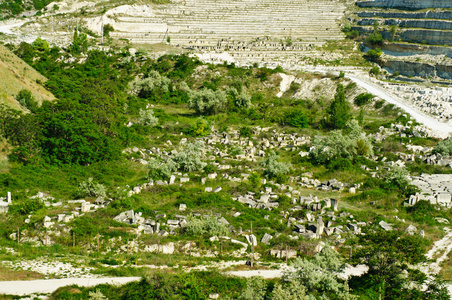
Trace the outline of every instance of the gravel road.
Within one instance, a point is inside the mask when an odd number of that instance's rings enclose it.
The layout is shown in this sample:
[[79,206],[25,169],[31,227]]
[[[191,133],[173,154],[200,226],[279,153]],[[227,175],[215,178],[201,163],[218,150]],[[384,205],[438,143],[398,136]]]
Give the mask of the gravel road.
[[441,122],[435,119],[434,118],[416,110],[412,107],[403,102],[396,97],[392,95],[384,89],[368,81],[366,81],[353,75],[347,74],[345,76],[354,82],[361,87],[365,89],[370,93],[375,95],[382,99],[399,107],[408,113],[418,122],[422,124],[426,127],[432,130],[434,134],[444,138],[448,136],[452,131],[452,126]]

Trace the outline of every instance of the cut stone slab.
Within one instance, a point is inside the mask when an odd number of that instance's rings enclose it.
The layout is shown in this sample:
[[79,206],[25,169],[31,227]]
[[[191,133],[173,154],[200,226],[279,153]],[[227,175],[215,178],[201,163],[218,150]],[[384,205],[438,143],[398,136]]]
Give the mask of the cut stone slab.
[[269,244],[268,243],[273,237],[270,235],[266,233],[265,233],[262,239],[261,238],[261,243],[265,244]]
[[384,221],[380,221],[379,224],[383,230],[384,229],[385,231],[389,231],[393,230],[392,226]]

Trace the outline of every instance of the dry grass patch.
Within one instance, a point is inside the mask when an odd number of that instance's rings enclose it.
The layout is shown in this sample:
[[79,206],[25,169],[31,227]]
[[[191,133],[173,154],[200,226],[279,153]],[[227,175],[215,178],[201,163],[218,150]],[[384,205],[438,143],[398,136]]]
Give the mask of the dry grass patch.
[[40,273],[32,271],[22,270],[14,270],[10,269],[0,266],[0,281],[11,281],[28,280],[43,279],[44,275]]
[[47,79],[23,61],[7,48],[1,45],[0,46],[0,102],[6,104],[10,107],[16,109],[23,109],[18,102],[14,99],[21,89],[29,89],[38,102],[53,100],[55,97],[40,84],[37,82],[45,82]]

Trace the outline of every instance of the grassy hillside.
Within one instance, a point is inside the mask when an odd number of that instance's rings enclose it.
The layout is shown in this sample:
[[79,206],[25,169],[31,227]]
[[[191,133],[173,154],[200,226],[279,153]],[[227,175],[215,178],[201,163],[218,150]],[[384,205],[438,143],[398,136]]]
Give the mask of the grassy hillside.
[[43,101],[52,100],[56,98],[39,83],[44,83],[47,79],[26,63],[3,45],[0,45],[0,103],[5,103],[12,108],[17,109],[23,109],[15,99],[15,97],[21,89],[25,89],[30,90],[36,100],[40,103]]
[[[303,260],[289,259],[295,264],[323,261],[322,253],[311,259],[320,241],[335,246],[338,252],[329,253],[336,265],[366,263],[373,268],[371,259],[377,255],[394,258],[390,263],[391,273],[382,279],[371,272],[365,275],[366,286],[356,279],[339,282],[345,297],[332,297],[336,291],[313,284],[305,288],[308,294],[333,299],[348,299],[351,292],[365,299],[376,299],[384,291],[383,299],[428,299],[427,292],[404,287],[416,279],[420,287],[425,280],[407,268],[422,261],[428,245],[442,237],[442,222],[452,221],[451,210],[438,210],[428,203],[407,209],[402,203],[417,190],[409,184],[405,174],[451,172],[444,166],[429,166],[421,159],[400,160],[413,154],[408,146],[433,147],[438,141],[415,135],[416,123],[392,105],[365,94],[344,76],[297,73],[285,74],[282,68],[237,67],[233,64],[209,65],[187,55],[166,55],[154,60],[139,52],[132,56],[127,48],[106,52],[94,50],[81,55],[80,44],[76,43],[69,50],[55,48],[43,50],[22,43],[14,52],[49,79],[45,85],[57,98],[20,115],[10,110],[0,110],[0,132],[11,146],[7,162],[0,166],[0,196],[12,192],[12,204],[0,223],[0,257],[12,278],[21,278],[13,270],[41,271],[36,266],[56,263],[67,267],[41,275],[60,277],[89,273],[111,276],[147,275],[149,265],[168,267],[168,273],[212,262],[256,259],[256,265],[264,269],[281,262],[271,251],[292,251]],[[217,279],[225,284],[217,288],[210,280],[213,276],[202,273],[189,278],[174,273],[166,285],[154,278],[119,290],[101,290],[110,299],[192,299],[193,287],[201,294],[220,293],[224,296],[236,297],[242,292],[225,287],[232,279]],[[53,295],[53,299],[84,299],[93,290],[83,289],[74,298],[63,289]],[[289,74],[296,78],[278,98],[280,83]],[[409,224],[424,232],[425,237],[404,232]],[[395,228],[388,233],[379,227],[382,220]],[[157,295],[167,287],[176,298]],[[273,293],[264,281],[262,295]],[[336,283],[336,268],[327,270]],[[407,274],[400,281],[391,274]],[[251,233],[257,242],[250,248]],[[397,161],[407,168],[394,167]],[[243,291],[244,281],[236,280]],[[19,78],[22,66],[16,69]],[[287,296],[273,299],[291,299]]]

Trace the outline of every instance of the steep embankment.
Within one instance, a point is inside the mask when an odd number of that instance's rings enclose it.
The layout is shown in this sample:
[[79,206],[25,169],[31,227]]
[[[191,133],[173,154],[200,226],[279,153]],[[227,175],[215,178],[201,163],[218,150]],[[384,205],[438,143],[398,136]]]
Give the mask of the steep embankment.
[[55,97],[40,84],[46,81],[47,79],[23,61],[7,48],[0,44],[0,103],[6,103],[9,107],[17,109],[22,109],[19,103],[14,99],[20,90],[25,89],[30,90],[33,95],[38,102],[53,100]]
[[[452,12],[452,1],[433,1],[395,0],[382,1],[371,1],[357,2],[355,25],[351,28],[364,36],[373,36],[373,44],[367,43],[366,46],[379,47],[385,52],[386,56],[381,65],[391,72],[397,72],[401,75],[408,76],[417,76],[428,78],[452,79],[450,72],[452,65],[450,58],[452,54],[452,24],[451,20]],[[379,33],[385,41],[375,41]],[[414,55],[425,55],[422,57],[408,58]]]

